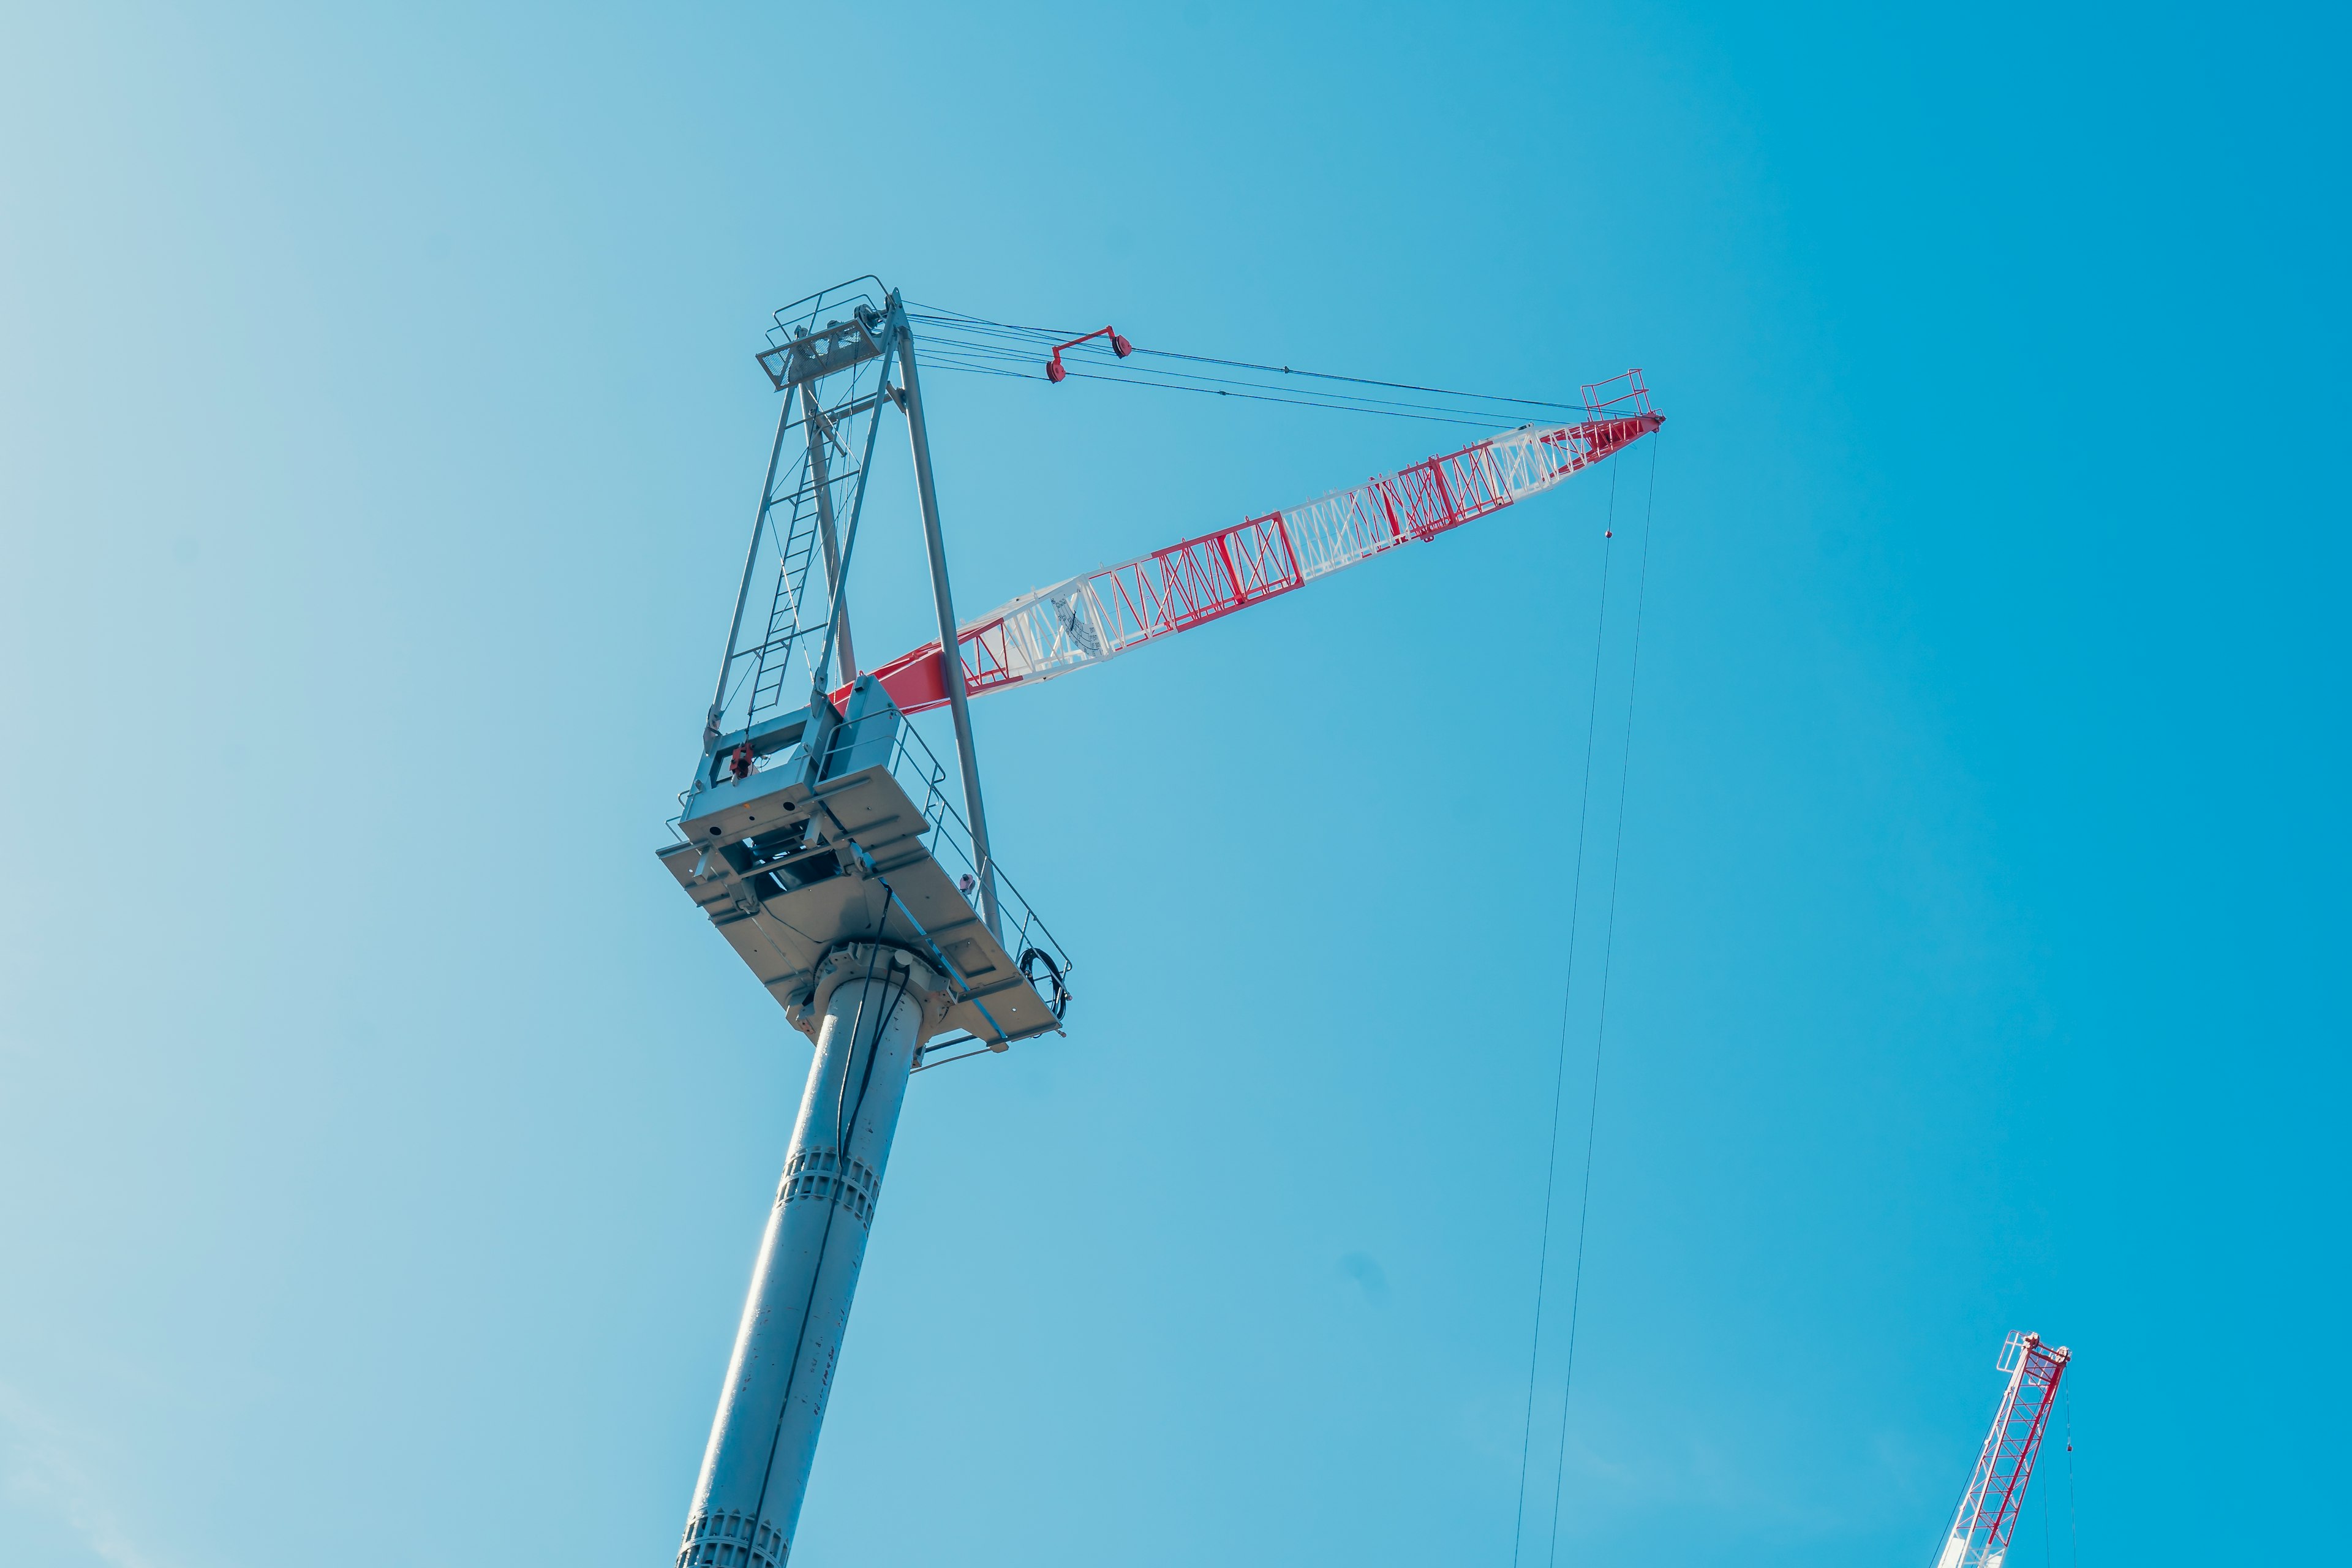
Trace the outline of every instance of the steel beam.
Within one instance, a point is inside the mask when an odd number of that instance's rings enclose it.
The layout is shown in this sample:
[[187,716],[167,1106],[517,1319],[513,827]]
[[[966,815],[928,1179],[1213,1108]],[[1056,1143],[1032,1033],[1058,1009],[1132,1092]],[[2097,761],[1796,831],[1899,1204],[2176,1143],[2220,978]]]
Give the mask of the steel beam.
[[802,382],[798,390],[806,437],[819,523],[820,540],[826,566],[829,598],[840,606],[833,615],[840,679],[853,681],[857,674],[848,613],[840,592],[843,577],[843,565],[830,488],[826,446],[835,438],[833,427],[819,408],[814,383]]
[[951,713],[984,919],[992,933],[1002,939],[992,857],[990,848],[952,600],[911,332],[898,296],[894,292],[892,316],[897,333],[904,410],[907,416],[942,652],[943,682]]

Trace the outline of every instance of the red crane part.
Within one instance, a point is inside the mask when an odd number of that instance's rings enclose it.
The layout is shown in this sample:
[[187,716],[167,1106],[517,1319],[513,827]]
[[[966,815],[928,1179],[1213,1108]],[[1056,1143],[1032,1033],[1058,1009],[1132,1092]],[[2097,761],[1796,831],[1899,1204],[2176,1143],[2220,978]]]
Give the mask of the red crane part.
[[1046,371],[1049,381],[1057,384],[1065,380],[1067,374],[1061,358],[1064,350],[1072,348],[1098,337],[1108,337],[1112,350],[1118,358],[1127,358],[1134,352],[1131,342],[1117,332],[1113,327],[1108,326],[1055,346],[1052,350]]
[[2008,1551],[2061,1381],[2072,1356],[2067,1348],[2045,1346],[2037,1333],[2012,1333],[2005,1343],[1996,1368],[2011,1375],[1949,1531],[1936,1568],[1999,1568]]

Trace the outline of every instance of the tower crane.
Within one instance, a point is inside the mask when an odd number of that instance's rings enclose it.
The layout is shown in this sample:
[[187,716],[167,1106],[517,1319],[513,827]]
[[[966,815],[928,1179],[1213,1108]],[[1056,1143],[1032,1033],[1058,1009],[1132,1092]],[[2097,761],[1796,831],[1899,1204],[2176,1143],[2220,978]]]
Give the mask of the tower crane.
[[[953,608],[910,312],[902,296],[869,276],[782,308],[758,359],[782,402],[698,760],[659,859],[815,1047],[674,1567],[779,1568],[787,1560],[908,1079],[951,1047],[976,1055],[1063,1028],[1071,960],[991,853],[968,696],[1046,680],[1303,586],[1307,582],[1529,499],[1660,428],[1640,370],[1584,388],[1583,417],[1510,429],[1348,489],[1034,590],[975,620],[959,621]],[[866,674],[857,669],[845,595],[885,410],[904,416],[939,637]],[[1059,385],[1073,374],[1064,356],[1093,340],[1121,362],[1139,351],[1108,327],[1052,345],[1036,378]],[[950,710],[958,786],[906,716],[941,705]],[[763,614],[752,593],[764,554],[776,565]]]
[[1936,1563],[1937,1568],[2002,1568],[2058,1391],[2072,1355],[2066,1347],[2049,1347],[2032,1331],[2010,1334],[1997,1361],[1997,1370],[2010,1374],[2008,1383]]

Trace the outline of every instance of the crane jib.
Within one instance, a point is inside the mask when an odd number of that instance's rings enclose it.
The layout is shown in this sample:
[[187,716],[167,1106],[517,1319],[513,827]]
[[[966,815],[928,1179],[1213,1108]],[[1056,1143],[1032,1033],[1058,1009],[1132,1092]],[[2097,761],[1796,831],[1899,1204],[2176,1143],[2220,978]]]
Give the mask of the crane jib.
[[[1097,663],[1153,639],[1198,626],[1405,543],[1422,542],[1542,491],[1659,429],[1664,417],[1652,410],[1638,371],[1603,385],[1627,387],[1581,423],[1552,426],[1526,426],[1285,511],[1276,511],[1029,593],[962,626],[957,636],[967,692],[977,694],[1047,679]],[[870,671],[904,713],[947,704],[940,642],[932,641]]]

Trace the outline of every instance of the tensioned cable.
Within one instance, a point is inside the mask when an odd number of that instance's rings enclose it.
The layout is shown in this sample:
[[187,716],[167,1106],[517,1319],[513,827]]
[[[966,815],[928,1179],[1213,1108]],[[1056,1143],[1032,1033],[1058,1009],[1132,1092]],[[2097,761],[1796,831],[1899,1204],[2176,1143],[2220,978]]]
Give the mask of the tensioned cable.
[[[1088,379],[1206,394],[1213,391],[1250,400],[1351,412],[1375,413],[1492,429],[1497,424],[1526,423],[1532,410],[1560,418],[1590,418],[1588,408],[1561,400],[1541,400],[1319,372],[1222,357],[1141,348],[1114,362],[1110,349],[1091,345],[1067,351],[1079,362],[1096,361],[1125,374],[1105,374],[1065,362],[1067,379]],[[1043,360],[1069,332],[1066,330],[1015,325],[920,306],[909,317],[929,328],[944,370],[1028,380],[1045,379]],[[1337,389],[1296,384],[1301,379],[1415,393],[1461,402],[1436,406]],[[1253,381],[1138,363],[1137,359],[1161,359],[1256,373],[1271,381]]]
[[[1503,421],[1528,422],[1516,412],[1416,404],[1350,394],[1299,389],[1300,395],[1289,395],[1259,384],[1179,372],[1162,372],[1113,361],[1123,375],[1066,366],[1066,379],[1099,381],[1338,411],[1382,415],[1491,429]],[[946,338],[931,338],[926,360],[953,373],[990,374],[1034,382],[1047,381],[1034,352],[1010,352]],[[1008,369],[1009,364],[1032,368]]]
[[[1636,615],[1631,657],[1610,889],[1604,930],[1603,971],[1599,1002],[1577,1247],[1552,1512],[1549,1563],[1557,1559],[1559,1504],[1564,1480],[1566,1443],[1589,1217],[1591,1182],[1594,1162],[1598,1102],[1613,954],[1614,922],[1617,910],[1633,729],[1646,589],[1646,574],[1654,505],[1658,447],[1654,444],[1637,587]],[[1611,514],[1613,520],[1614,483],[1612,475]]]
[[1360,407],[1265,394],[1180,385],[1128,377],[1107,375],[1073,370],[1068,373],[1068,379],[1106,381],[1177,392],[1183,392],[1342,412],[1358,413],[1492,430],[1495,423],[1490,419],[1466,418],[1445,415],[1422,414]]
[[[1572,1379],[1575,1331],[1580,1298],[1581,1268],[1584,1256],[1593,1135],[1597,1123],[1597,1097],[1600,1064],[1597,1041],[1592,1085],[1590,1091],[1585,1169],[1572,1284],[1568,1362],[1564,1376],[1553,1494],[1548,1530],[1547,1564],[1556,1561],[1559,1517],[1564,1469],[1569,1400]],[[1613,555],[1613,516],[1617,485],[1617,465],[1612,464],[1604,542],[1604,580]],[[1599,651],[1596,647],[1594,721],[1597,724],[1597,689]],[[1565,1037],[1568,1007],[1564,997],[1562,1030]]]
[[2071,1434],[2071,1405],[2072,1385],[2070,1382],[2066,1387],[2065,1434],[2069,1489],[2070,1544],[2075,1568],[2079,1568],[2079,1538],[2074,1477],[2074,1449]]
[[[1024,343],[1019,348],[940,337],[929,340],[955,353],[1032,367],[1024,374],[1026,379],[1048,379],[1035,352],[1036,345]],[[1358,394],[1298,389],[1304,396],[1328,400],[1332,405],[1402,408],[1448,413],[1477,412],[1457,407],[1433,408],[1430,405]],[[1127,365],[1122,368],[1181,381],[1265,391],[1263,383],[1179,371],[1154,371],[1148,367]],[[1491,395],[1449,393],[1437,389],[1334,376],[1326,378],[1460,397],[1474,402],[1493,402],[1528,405],[1528,401]],[[1546,404],[1534,405],[1583,416],[1589,412],[1580,405]],[[1202,356],[1167,354],[1158,351],[1138,349],[1134,354],[1199,360]],[[1501,418],[1512,416],[1496,411],[1487,416]],[[1220,364],[1238,362],[1205,361]]]
[[[1065,380],[1089,380],[1347,413],[1369,414],[1492,431],[1498,426],[1530,424],[1527,406],[1480,407],[1475,398],[1459,405],[1431,405],[1311,387],[1290,387],[1146,366],[1088,353],[1083,361],[1099,361],[1102,370],[1087,370],[1066,362]],[[931,338],[929,359],[945,372],[1036,382],[1047,381],[1036,342],[1017,349],[944,336]],[[1589,411],[1555,404],[1549,406],[1554,420],[1563,424],[1588,419]]]
[[[1135,353],[1258,371],[1265,374],[1298,376],[1443,395],[1467,397],[1545,408],[1573,408],[1581,413],[1581,405],[1547,399],[1535,399],[1395,382],[1225,358],[1139,347]],[[1047,341],[1076,334],[1061,330],[1020,326],[924,305],[919,308],[927,315],[942,320],[951,317],[970,327],[992,328],[1034,341]]]
[[[1287,396],[1244,383],[1233,383],[1231,389],[1151,378],[1150,374],[1115,375],[1066,367],[1066,379],[1099,381],[1342,412],[1361,413],[1467,426],[1490,430],[1504,423],[1529,423],[1509,413],[1463,408],[1436,408],[1403,403],[1382,407],[1392,401],[1356,398],[1341,394]],[[1040,383],[1048,379],[1040,373],[1003,369],[997,365],[970,363],[939,354],[942,346],[952,355],[961,345],[940,344],[935,339],[932,355],[942,369],[961,374],[982,374]],[[1186,377],[1187,382],[1211,381],[1219,378]]]
[[1538,1281],[1536,1290],[1528,1394],[1523,1421],[1522,1461],[1515,1512],[1513,1566],[1517,1568],[1522,1544],[1525,1493],[1530,1452],[1532,1421],[1549,1250],[1549,1237],[1555,1188],[1559,1130],[1562,1102],[1567,1040],[1591,787],[1599,680],[1606,611],[1610,555],[1604,549],[1600,588],[1580,797],[1563,997],[1556,1059],[1554,1100],[1549,1147]]

